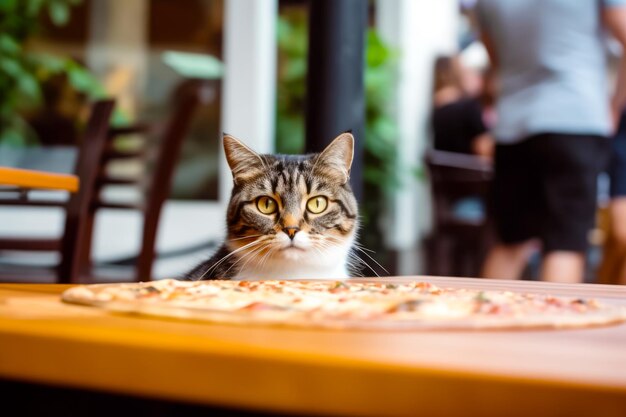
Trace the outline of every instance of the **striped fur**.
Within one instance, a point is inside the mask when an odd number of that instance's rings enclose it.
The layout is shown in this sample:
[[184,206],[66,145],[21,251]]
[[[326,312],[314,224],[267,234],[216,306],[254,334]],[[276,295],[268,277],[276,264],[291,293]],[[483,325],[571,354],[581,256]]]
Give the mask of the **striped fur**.
[[[353,136],[348,132],[337,137],[322,153],[307,155],[260,155],[230,135],[224,135],[224,147],[226,156],[233,175],[234,185],[227,213],[227,239],[211,259],[198,265],[186,274],[187,279],[270,279],[315,278],[344,279],[352,275],[349,259],[358,228],[358,206],[349,184],[349,176],[353,153]],[[306,208],[309,199],[319,196],[325,198],[328,203],[324,211],[317,214]],[[270,197],[278,205],[275,213],[263,214],[257,205],[261,197]]]

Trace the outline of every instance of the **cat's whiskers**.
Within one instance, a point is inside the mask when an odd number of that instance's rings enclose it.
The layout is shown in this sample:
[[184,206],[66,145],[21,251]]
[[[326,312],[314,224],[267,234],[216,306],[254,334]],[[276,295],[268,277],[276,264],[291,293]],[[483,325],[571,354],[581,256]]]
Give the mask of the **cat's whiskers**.
[[358,247],[365,251],[366,251],[370,253],[374,254],[377,253],[373,250],[367,248],[363,246],[362,245],[355,242],[353,245]]
[[[375,254],[376,253],[375,251],[365,247],[361,244],[355,241],[352,244],[352,246],[357,247],[363,250],[364,251]],[[334,236],[328,235],[330,236],[326,236],[326,238],[335,240],[336,242],[340,243],[341,241],[340,239]]]
[[241,247],[226,255],[219,260],[206,270],[197,280],[202,280],[208,273],[216,268],[225,261],[229,258],[240,252],[249,248],[255,245],[263,243],[264,239],[258,239]]
[[271,258],[272,254],[278,251],[279,247],[280,246],[274,245],[273,246],[270,242],[268,251],[263,256],[257,263],[257,267],[260,268],[264,267],[265,263]]
[[[383,266],[367,253],[361,245],[355,242],[352,246],[355,249],[360,251],[372,261],[379,267],[388,274],[390,273]],[[326,237],[330,243],[335,243],[338,247],[340,243],[344,243],[337,238],[330,235]],[[362,258],[357,254],[353,252],[353,255],[357,256],[367,267],[379,277],[381,276]]]
[[317,245],[313,244],[311,247],[323,258],[324,256],[324,254]]
[[275,253],[281,248],[277,245],[271,245],[268,251],[263,257],[260,262],[261,263],[256,265],[259,269],[263,269],[268,261],[270,260],[274,253]]
[[237,258],[235,262],[223,273],[227,275],[230,270],[245,259],[248,258],[248,260],[244,263],[240,269],[241,270],[243,270],[249,261],[252,259],[265,248],[270,244],[264,241],[262,242],[266,244],[254,248],[242,256]]
[[[258,261],[257,257],[262,256],[266,256],[272,249],[272,241],[268,241],[270,242],[265,242],[266,244],[260,248],[256,248],[253,252],[254,252],[253,256],[249,257],[246,261],[241,267],[240,269],[243,270],[249,262],[255,260],[258,266]],[[267,251],[264,255],[262,254],[263,250],[267,250]],[[242,257],[242,261],[244,257]]]
[[[365,275],[355,272],[363,265],[367,266],[370,269],[376,274],[376,272],[362,259],[349,252],[346,260],[346,264],[350,269],[350,271],[356,273],[354,274],[362,277]],[[322,249],[331,251],[335,248],[342,246],[331,242],[324,241],[323,238],[315,241]],[[325,256],[318,248],[314,246],[315,248],[322,257]]]
[[[372,261],[388,275],[389,275],[389,271],[385,268],[377,261],[368,254],[358,247],[355,247],[355,249],[360,251]],[[358,254],[354,253],[354,255],[361,259],[376,275],[376,276],[380,277],[380,275],[364,260],[366,259],[361,258]]]
[[235,238],[231,239],[227,239],[228,242],[232,242],[241,240],[254,238],[264,236],[263,234],[258,234],[256,235],[251,235]]
[[[354,242],[352,246],[355,249],[360,251],[372,261],[386,273],[389,274],[389,271],[388,271],[375,259],[366,252],[367,251],[372,252],[370,253],[375,253],[375,251],[366,248],[356,242]],[[336,238],[329,236],[329,238],[333,239],[337,239]]]

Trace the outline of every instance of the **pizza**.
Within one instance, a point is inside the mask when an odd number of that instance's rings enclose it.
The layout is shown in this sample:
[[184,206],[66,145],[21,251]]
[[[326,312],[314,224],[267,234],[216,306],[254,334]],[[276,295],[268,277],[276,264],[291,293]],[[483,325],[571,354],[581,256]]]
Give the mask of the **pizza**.
[[456,288],[444,288],[422,281],[395,283],[368,281],[271,281],[228,281],[224,280],[190,281],[165,279],[150,282],[84,285],[70,288],[62,294],[62,301],[102,308],[110,311],[162,317],[248,325],[258,324],[269,325],[368,330],[564,328],[612,324],[626,321],[626,307],[602,302],[598,300],[566,297],[534,293]]

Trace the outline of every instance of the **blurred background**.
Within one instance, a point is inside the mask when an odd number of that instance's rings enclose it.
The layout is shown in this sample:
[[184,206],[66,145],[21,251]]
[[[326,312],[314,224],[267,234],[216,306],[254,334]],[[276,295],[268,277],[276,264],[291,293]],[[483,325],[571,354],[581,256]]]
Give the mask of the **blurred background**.
[[[290,0],[1,0],[0,9],[0,166],[31,168],[63,173],[73,173],[91,102],[112,96],[116,102],[110,125],[121,130],[126,126],[159,126],[173,117],[176,104],[189,90],[200,92],[200,101],[184,131],[167,198],[159,217],[153,276],[159,278],[178,275],[212,254],[224,235],[224,216],[231,178],[221,155],[221,132],[233,133],[259,152],[301,153],[310,148],[307,144],[307,75],[324,69],[309,65],[311,33],[339,36],[330,20],[312,29],[311,2]],[[480,264],[493,241],[486,197],[491,178],[492,140],[488,133],[496,118],[493,108],[494,91],[487,54],[471,17],[472,1],[359,0],[366,5],[363,60],[364,120],[356,139],[361,145],[361,242],[369,251],[371,269],[363,274],[479,276]],[[159,129],[145,128],[116,135],[113,147],[120,152],[148,148],[136,158],[119,158],[105,168],[110,176],[144,178],[137,183],[109,182],[99,191],[112,203],[96,211],[90,256],[95,266],[114,276],[135,263],[142,244],[143,212],[122,209],[121,205],[141,198],[150,167],[146,162],[159,145]],[[0,206],[0,234],[28,238],[35,235],[56,236],[63,233],[65,211],[58,207]],[[60,255],[43,251],[33,253],[0,250],[0,272],[55,263]],[[590,235],[589,272],[586,280],[593,281],[600,261],[604,236],[600,216],[597,229]],[[598,209],[601,216],[607,182],[601,179]],[[537,278],[537,262],[530,262],[525,278]]]

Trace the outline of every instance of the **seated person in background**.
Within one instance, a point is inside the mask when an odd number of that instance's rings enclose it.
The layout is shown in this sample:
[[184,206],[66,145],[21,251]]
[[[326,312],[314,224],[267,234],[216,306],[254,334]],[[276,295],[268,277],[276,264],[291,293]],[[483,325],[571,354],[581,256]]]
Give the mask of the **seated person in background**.
[[[435,150],[475,155],[490,162],[492,158],[495,143],[489,131],[495,122],[495,80],[493,71],[489,68],[477,73],[476,69],[464,67],[456,57],[440,57],[435,63],[435,86],[431,124]],[[453,202],[453,215],[456,219],[474,222],[481,222],[485,220],[486,212],[485,203],[480,196],[468,196]],[[481,75],[477,80],[476,74]]]
[[495,88],[493,73],[489,68],[483,72],[483,81],[478,95],[468,94],[461,81],[463,77],[460,72],[467,71],[452,57],[441,57],[436,60],[435,71],[435,88],[431,124],[435,149],[444,151],[471,154],[490,160],[493,152],[493,140],[489,131],[495,120],[494,102]]
[[455,56],[440,56],[435,60],[434,74],[433,107],[438,108],[458,101],[463,98],[466,94],[463,87],[459,58]]

